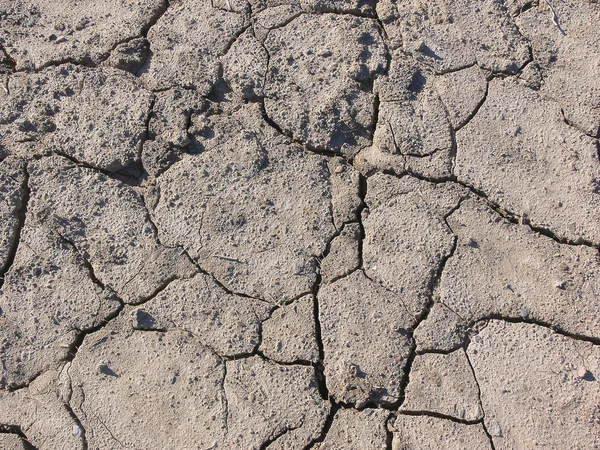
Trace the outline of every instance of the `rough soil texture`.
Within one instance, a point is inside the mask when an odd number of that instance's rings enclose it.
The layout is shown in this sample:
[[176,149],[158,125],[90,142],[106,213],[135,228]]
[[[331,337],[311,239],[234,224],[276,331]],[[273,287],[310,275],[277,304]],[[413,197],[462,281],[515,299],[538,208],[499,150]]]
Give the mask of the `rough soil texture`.
[[600,2],[593,0],[143,0],[66,1],[0,0],[0,449],[405,450],[600,449]]

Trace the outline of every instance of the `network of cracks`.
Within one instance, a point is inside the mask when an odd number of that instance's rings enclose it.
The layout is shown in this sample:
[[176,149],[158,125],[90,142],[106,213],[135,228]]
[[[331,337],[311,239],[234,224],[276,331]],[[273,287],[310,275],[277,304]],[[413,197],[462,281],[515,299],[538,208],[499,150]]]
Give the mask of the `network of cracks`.
[[197,449],[589,449],[600,448],[600,142],[600,4],[592,0],[379,1],[357,0],[107,0],[101,3],[0,0],[0,388],[0,447],[8,449],[192,448]]

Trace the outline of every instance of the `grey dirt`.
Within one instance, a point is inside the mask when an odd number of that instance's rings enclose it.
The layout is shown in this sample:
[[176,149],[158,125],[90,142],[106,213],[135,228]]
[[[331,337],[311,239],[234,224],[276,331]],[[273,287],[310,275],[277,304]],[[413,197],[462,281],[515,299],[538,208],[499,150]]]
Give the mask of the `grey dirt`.
[[79,450],[121,449],[242,450],[473,450],[600,450],[600,2],[589,0],[0,0],[0,449]]

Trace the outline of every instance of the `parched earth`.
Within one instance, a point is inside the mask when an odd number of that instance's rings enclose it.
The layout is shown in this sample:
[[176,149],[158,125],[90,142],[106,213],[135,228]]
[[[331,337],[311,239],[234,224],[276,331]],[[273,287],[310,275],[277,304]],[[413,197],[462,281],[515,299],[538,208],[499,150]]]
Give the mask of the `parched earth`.
[[595,0],[85,0],[0,0],[0,449],[317,449],[322,450],[521,449],[600,450],[600,4]]

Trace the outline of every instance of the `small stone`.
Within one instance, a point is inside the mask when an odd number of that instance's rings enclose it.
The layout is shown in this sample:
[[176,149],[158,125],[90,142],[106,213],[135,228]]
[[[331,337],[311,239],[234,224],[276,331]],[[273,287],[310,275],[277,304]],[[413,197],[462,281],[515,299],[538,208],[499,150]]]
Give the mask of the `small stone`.
[[102,364],[98,366],[98,372],[105,375],[112,376],[116,377],[117,375],[112,369],[105,364]]
[[498,437],[502,437],[502,431],[500,425],[496,422],[491,422],[488,427],[488,432],[489,432],[491,436]]
[[585,379],[589,378],[590,374],[590,372],[584,367],[580,367],[577,372],[578,377],[585,380]]
[[425,44],[421,39],[417,40],[413,43],[413,47],[415,52],[422,52],[426,50],[427,48]]

